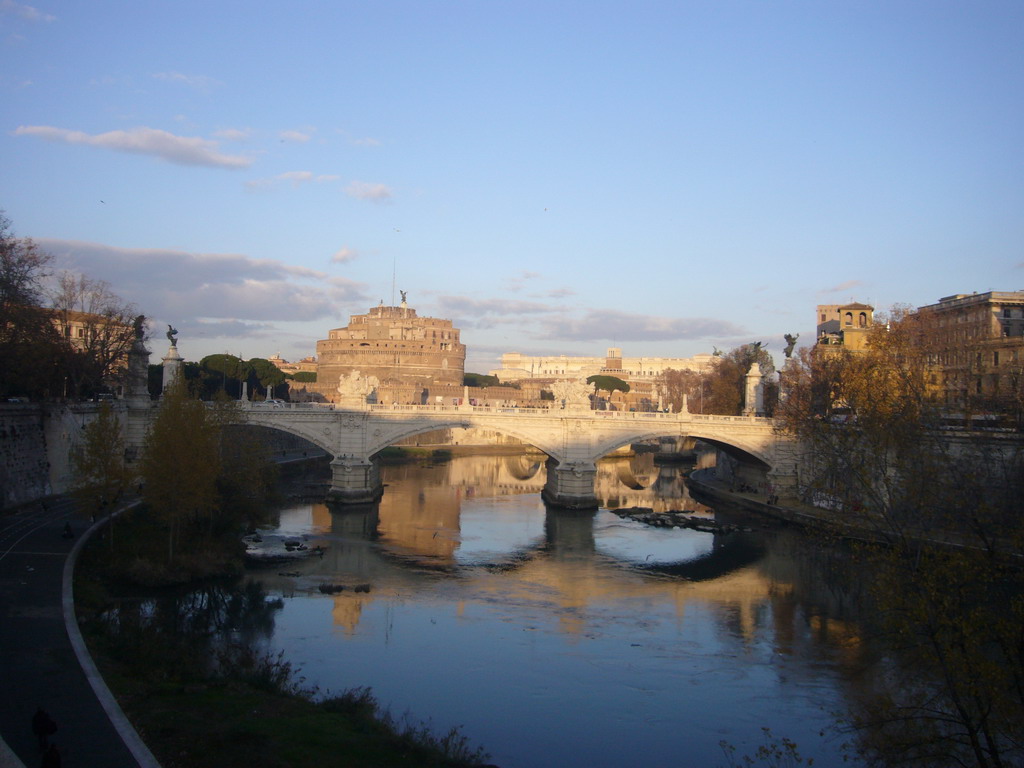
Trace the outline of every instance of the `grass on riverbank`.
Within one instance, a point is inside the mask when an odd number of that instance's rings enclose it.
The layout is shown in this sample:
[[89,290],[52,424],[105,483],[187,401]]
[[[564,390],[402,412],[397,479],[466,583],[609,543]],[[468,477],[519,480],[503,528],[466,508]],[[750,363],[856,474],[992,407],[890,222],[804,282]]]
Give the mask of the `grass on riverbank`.
[[187,592],[170,588],[142,590],[131,578],[134,573],[153,573],[144,563],[147,549],[153,547],[154,522],[142,513],[117,521],[112,544],[109,530],[88,545],[75,572],[76,608],[84,637],[106,681],[140,735],[165,768],[297,768],[331,766],[430,766],[458,768],[481,765],[488,756],[480,750],[472,750],[457,728],[438,736],[426,724],[383,711],[368,689],[357,689],[329,697],[303,686],[303,680],[284,658],[264,655],[238,637],[260,637],[259,628],[270,624],[280,601],[271,600],[254,584],[241,591],[210,580],[192,585]]
[[457,730],[438,738],[424,727],[398,722],[382,713],[368,691],[358,691],[319,701],[301,693],[273,692],[251,682],[238,680],[158,681],[127,676],[117,670],[114,661],[104,658],[103,675],[137,730],[165,768],[298,768],[343,765],[355,768],[417,766],[457,767],[479,765],[485,756],[470,750]]

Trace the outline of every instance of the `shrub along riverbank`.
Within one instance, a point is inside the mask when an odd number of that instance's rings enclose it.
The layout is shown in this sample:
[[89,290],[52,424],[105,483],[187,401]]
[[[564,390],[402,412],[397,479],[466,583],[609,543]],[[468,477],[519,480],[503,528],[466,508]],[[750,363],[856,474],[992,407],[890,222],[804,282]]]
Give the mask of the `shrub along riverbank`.
[[[356,766],[481,766],[488,756],[480,749],[472,749],[457,728],[439,736],[421,722],[395,717],[381,708],[367,688],[329,695],[309,687],[285,659],[259,651],[258,643],[281,601],[269,599],[259,586],[230,576],[242,573],[241,551],[235,537],[226,537],[187,557],[190,567],[174,569],[175,581],[190,572],[208,577],[184,587],[140,587],[167,581],[165,534],[152,515],[141,507],[89,542],[76,570],[76,608],[83,634],[107,683],[146,743],[165,768],[205,767],[230,768],[267,768],[335,765]],[[229,575],[218,579],[207,578],[215,572]]]

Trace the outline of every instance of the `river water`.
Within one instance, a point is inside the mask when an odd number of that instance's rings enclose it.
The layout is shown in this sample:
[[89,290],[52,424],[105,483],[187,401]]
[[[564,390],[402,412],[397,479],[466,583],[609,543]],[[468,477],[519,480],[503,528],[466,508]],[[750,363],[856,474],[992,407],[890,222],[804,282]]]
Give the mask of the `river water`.
[[[688,511],[712,519],[736,522],[735,512],[702,506],[688,496],[680,467],[655,465],[650,454],[602,461],[597,486],[601,509],[588,513],[547,510],[540,498],[545,473],[541,458],[526,456],[456,458],[442,463],[384,466],[385,495],[374,511],[333,511],[323,504],[296,504],[281,511],[278,525],[263,532],[264,545],[290,537],[324,548],[324,556],[258,568],[250,576],[283,601],[266,644],[299,667],[308,684],[330,693],[365,685],[395,715],[428,721],[439,734],[455,726],[502,768],[727,765],[720,741],[735,746],[735,758],[754,754],[767,727],[775,738],[791,738],[818,767],[842,764],[840,740],[829,732],[836,712],[842,712],[868,655],[856,623],[847,616],[852,601],[835,576],[841,555],[795,532],[755,520],[739,521],[744,528],[727,534],[650,527],[613,514],[609,509],[637,506]],[[321,591],[321,585],[344,588],[333,595]]]

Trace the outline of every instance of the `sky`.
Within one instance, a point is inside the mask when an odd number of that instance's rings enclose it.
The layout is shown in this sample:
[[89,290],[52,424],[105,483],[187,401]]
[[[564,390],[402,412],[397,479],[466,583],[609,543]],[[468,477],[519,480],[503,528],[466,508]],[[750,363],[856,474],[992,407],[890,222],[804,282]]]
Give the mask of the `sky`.
[[800,333],[799,346],[813,341],[817,304],[928,305],[955,293],[1024,290],[1024,2],[722,0],[699,2],[505,1],[139,0],[0,0],[0,203],[16,235],[33,239],[53,256],[55,267],[103,281],[150,319],[154,354],[164,355],[166,323],[179,330],[179,353],[191,361],[216,353],[295,360],[315,354],[316,341],[373,306],[399,304],[402,289],[418,315],[451,319],[467,347],[466,370],[484,373],[498,366],[501,353],[601,356],[615,346],[626,356],[684,357],[762,340],[780,365],[785,333]]

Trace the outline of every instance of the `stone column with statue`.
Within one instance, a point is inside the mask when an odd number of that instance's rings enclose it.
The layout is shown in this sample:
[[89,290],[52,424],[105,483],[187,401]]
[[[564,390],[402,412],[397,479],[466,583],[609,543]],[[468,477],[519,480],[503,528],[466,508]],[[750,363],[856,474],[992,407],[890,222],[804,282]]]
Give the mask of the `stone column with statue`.
[[148,374],[150,351],[145,345],[146,317],[140,314],[134,321],[134,339],[128,354],[128,362],[125,391],[125,399],[130,406],[143,406],[148,408],[151,402],[148,386]]
[[183,364],[183,360],[179,354],[177,348],[177,337],[178,331],[172,326],[168,324],[168,330],[165,334],[170,343],[169,349],[162,361],[163,370],[162,385],[161,391],[164,392],[176,381],[181,374]]
[[787,343],[786,347],[784,348],[785,362],[779,376],[779,396],[780,402],[785,402],[788,398],[792,390],[793,385],[793,381],[796,376],[797,363],[792,358],[792,354],[794,350],[799,334],[794,335],[786,333],[784,337]]
[[129,352],[124,401],[126,406],[126,414],[124,431],[125,443],[125,457],[128,465],[132,465],[141,454],[148,431],[154,403],[150,396],[148,382],[150,351],[145,345],[146,319],[142,314],[134,319],[134,331],[135,337]]
[[763,414],[763,390],[762,375],[759,363],[754,362],[746,375],[745,384],[746,382],[743,415],[748,416],[755,416]]

